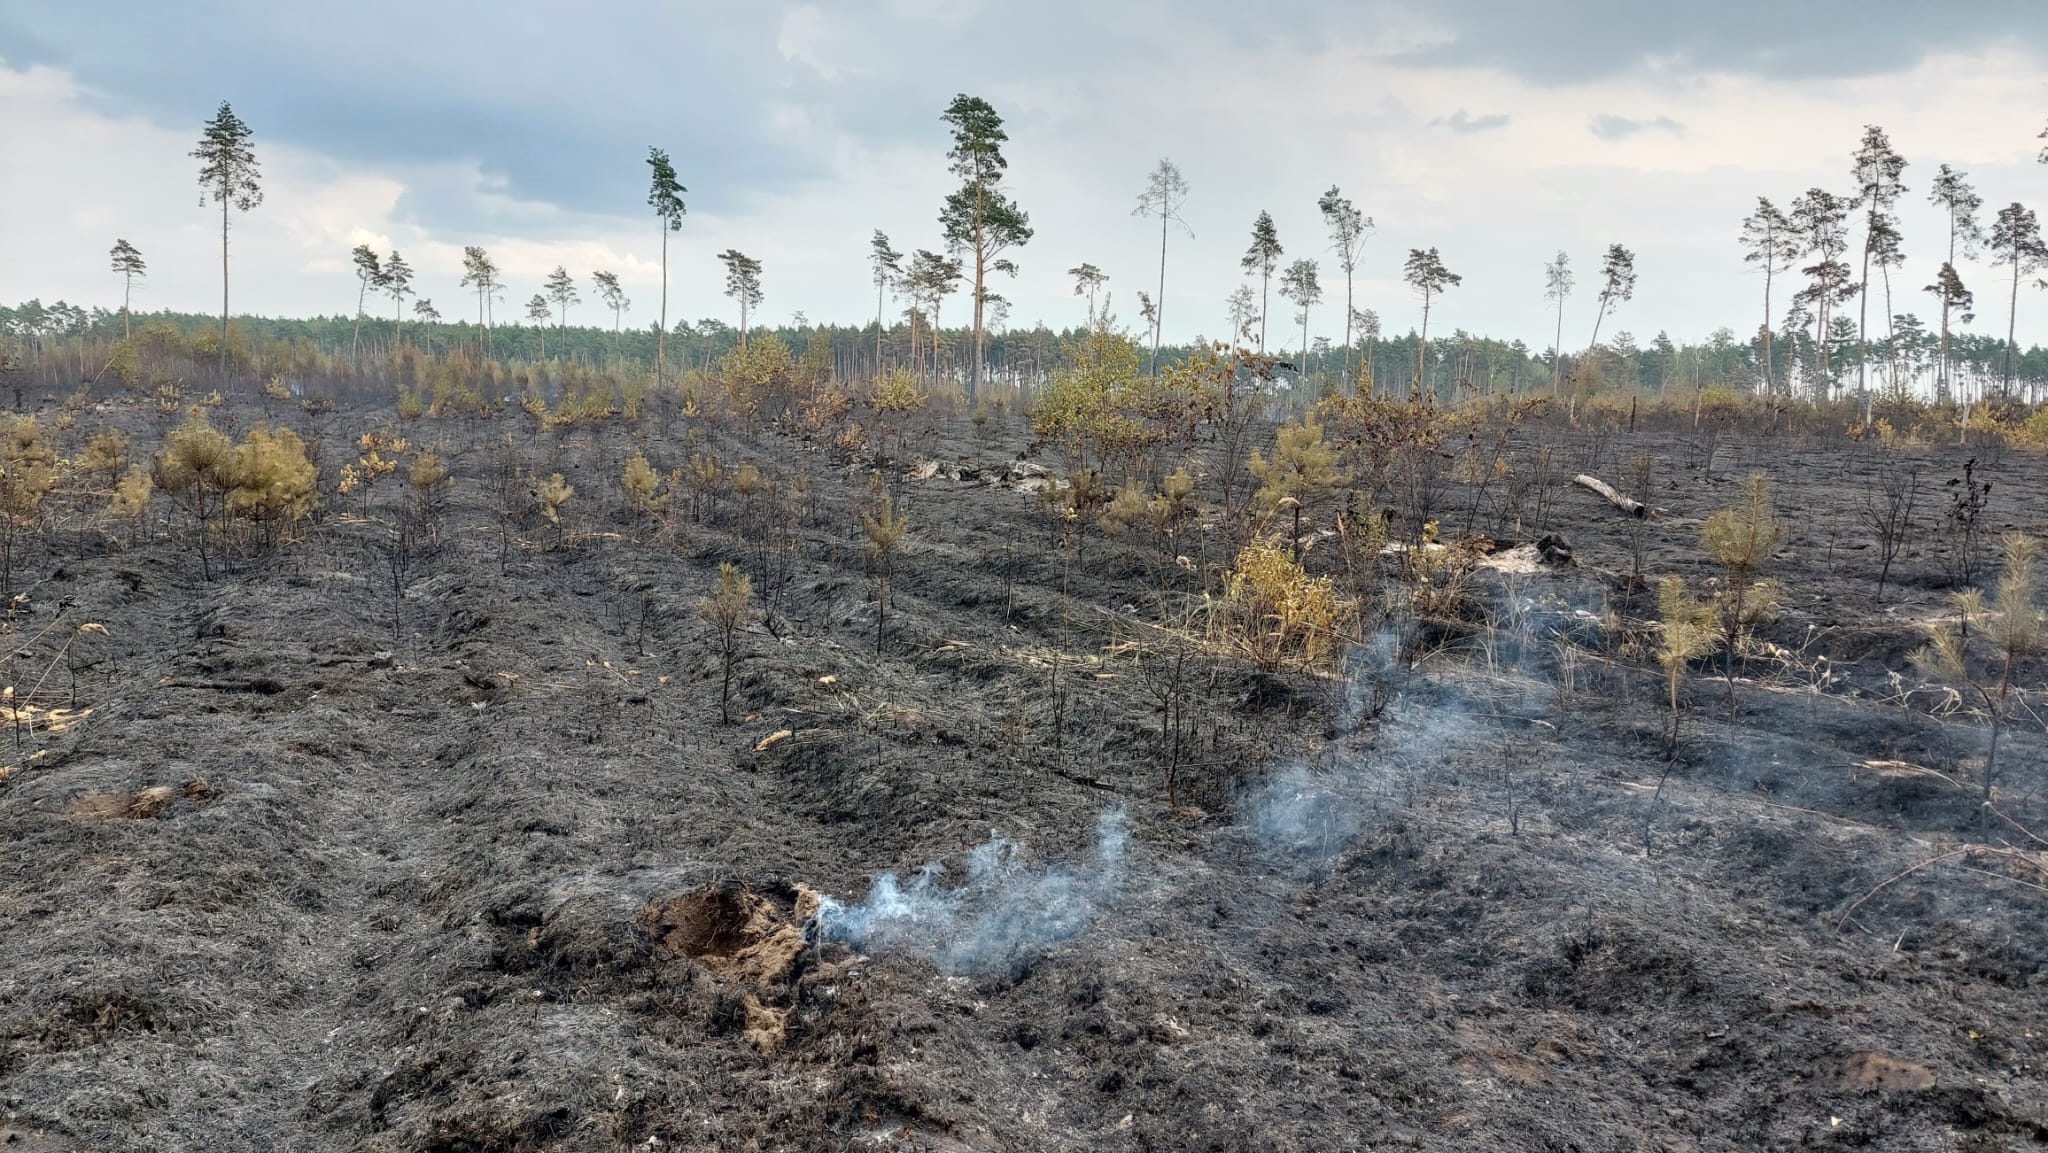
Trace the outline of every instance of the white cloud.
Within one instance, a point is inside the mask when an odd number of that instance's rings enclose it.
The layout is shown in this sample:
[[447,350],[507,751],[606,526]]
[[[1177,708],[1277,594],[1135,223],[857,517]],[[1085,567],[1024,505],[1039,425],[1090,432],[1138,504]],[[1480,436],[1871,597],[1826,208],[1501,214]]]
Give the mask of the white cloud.
[[784,13],[777,36],[777,49],[785,60],[807,66],[828,81],[838,79],[846,69],[835,57],[834,49],[843,42],[844,35],[829,15],[817,6],[805,4],[792,7]]
[[[2044,198],[2048,172],[2031,164],[2042,96],[2039,61],[2013,46],[1928,59],[1902,74],[1845,80],[1775,80],[1646,68],[1582,83],[1542,86],[1493,69],[1407,67],[1389,53],[1388,41],[1434,44],[1442,33],[1409,20],[1310,52],[1283,43],[1254,48],[1222,29],[1184,28],[1154,56],[1075,75],[1016,75],[982,89],[1009,118],[1012,192],[1031,214],[1038,237],[1017,255],[1025,273],[996,287],[1014,301],[1013,325],[1081,319],[1063,270],[1087,260],[1109,271],[1119,314],[1135,317],[1135,290],[1155,285],[1158,231],[1128,213],[1152,161],[1172,155],[1195,187],[1186,212],[1197,237],[1172,240],[1166,308],[1169,337],[1218,332],[1252,217],[1271,209],[1290,255],[1322,258],[1331,302],[1342,294],[1314,203],[1334,183],[1380,222],[1358,280],[1359,299],[1399,332],[1420,319],[1398,271],[1409,247],[1436,247],[1464,280],[1432,322],[1549,345],[1540,266],[1561,246],[1589,267],[1609,242],[1637,250],[1642,285],[1608,330],[1695,338],[1723,325],[1748,333],[1758,307],[1733,237],[1758,194],[1784,203],[1813,184],[1846,191],[1849,156],[1865,123],[1883,123],[1909,158],[1904,285],[1931,280],[1936,216],[1923,204],[1927,176],[1941,162],[1970,170],[1989,205]],[[447,315],[461,315],[461,246],[489,246],[522,300],[554,265],[617,270],[637,301],[632,318],[652,320],[659,281],[659,233],[636,195],[601,215],[516,196],[478,160],[455,155],[429,164],[350,166],[258,137],[266,175],[266,205],[234,222],[237,305],[268,313],[345,312],[355,299],[346,253],[355,242],[402,249]],[[113,302],[119,292],[104,255],[117,235],[143,248],[153,271],[139,305],[205,309],[218,300],[218,213],[198,207],[190,135],[97,111],[105,105],[61,72],[1,68],[0,298]],[[832,97],[794,85],[748,117],[825,168],[824,179],[763,189],[725,186],[719,213],[694,212],[671,242],[671,318],[727,314],[715,252],[735,246],[765,262],[768,316],[865,321],[875,304],[864,260],[869,233],[883,228],[902,250],[939,246],[936,209],[949,184],[938,111],[964,81],[941,65],[930,80],[929,125],[882,139],[852,126]],[[776,45],[786,60],[830,80],[872,52],[839,36],[828,11],[808,4],[784,12]],[[736,159],[690,157],[692,187],[721,187]],[[2021,338],[2048,339],[2048,300],[2022,298]],[[1493,112],[1510,118],[1490,131],[1447,132],[1429,125],[1464,108],[1469,126]],[[920,19],[954,19],[972,8],[953,0],[916,0]],[[1586,129],[1602,115],[1652,127],[1603,140]],[[1341,332],[1341,306],[1322,305],[1312,330]],[[1584,295],[1567,310],[1567,343],[1584,310]],[[1974,288],[1993,284],[1988,269],[1964,270]],[[1898,308],[1925,310],[1925,302],[1901,290]]]

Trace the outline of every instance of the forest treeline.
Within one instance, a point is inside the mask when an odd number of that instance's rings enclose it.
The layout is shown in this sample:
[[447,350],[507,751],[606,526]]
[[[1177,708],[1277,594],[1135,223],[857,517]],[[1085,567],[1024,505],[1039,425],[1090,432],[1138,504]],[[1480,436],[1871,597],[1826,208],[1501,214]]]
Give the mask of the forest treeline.
[[[234,317],[230,328],[231,362],[238,370],[319,378],[385,362],[396,344],[441,360],[457,350],[519,364],[562,363],[611,372],[652,372],[657,338],[650,328],[497,326],[488,334],[471,322],[364,321],[339,315],[307,318]],[[1579,373],[1584,351],[1559,358],[1521,342],[1476,335],[1459,329],[1432,339],[1425,391],[1445,401],[1459,395],[1550,394],[1558,375],[1588,393],[1656,394],[1718,385],[1753,391],[1765,379],[1760,351],[1722,327],[1700,343],[1678,343],[1662,331],[1647,343],[1622,330],[1598,347],[1599,379]],[[0,309],[0,364],[33,369],[49,388],[92,378],[103,370],[126,328],[167,330],[189,347],[215,350],[217,318],[172,311],[138,313],[126,323],[118,311],[31,302]],[[900,321],[879,330],[871,320],[866,325],[775,325],[760,329],[799,349],[816,337],[829,343],[835,373],[845,380],[869,379],[884,368],[912,362],[910,326]],[[1041,326],[990,333],[986,347],[991,380],[1040,387],[1073,362],[1066,350],[1087,330]],[[1420,347],[1419,333],[1410,332],[1356,343],[1352,351],[1352,380],[1406,393]],[[2006,344],[1995,335],[1972,333],[1951,336],[1951,373],[1959,394],[1996,394],[2004,376]],[[740,344],[738,330],[715,317],[673,324],[667,345],[675,369],[710,371]],[[1896,348],[1906,381],[1926,381],[1936,369],[1939,339],[1917,324],[1901,330],[1898,342],[1875,341],[1868,355],[1889,364]],[[1309,357],[1283,353],[1282,372],[1318,389],[1343,385],[1340,348],[1312,341]],[[2016,360],[2016,384],[2023,395],[2039,397],[2048,387],[2048,347],[2027,347]],[[939,331],[933,378],[960,379],[957,351],[971,344],[962,326]],[[1782,380],[1813,348],[1799,333],[1787,333],[1773,346],[1774,378]],[[1852,341],[1831,347],[1832,372],[1852,379],[1859,351]],[[1207,344],[1163,344],[1158,354],[1161,367],[1183,362]],[[920,330],[918,359],[929,359],[928,334]]]
[[[2036,401],[2048,379],[2048,352],[2014,340],[2022,286],[2047,287],[2048,251],[2033,211],[2016,202],[1992,212],[1964,173],[1942,164],[1924,191],[1946,220],[1932,283],[1912,289],[1899,214],[1910,164],[1880,127],[1868,125],[1851,156],[1845,190],[1807,189],[1782,208],[1765,196],[1734,231],[1742,260],[1760,274],[1761,322],[1749,337],[1726,325],[1690,344],[1661,331],[1646,340],[1625,324],[1637,282],[1634,250],[1610,243],[1582,296],[1591,297],[1591,335],[1583,345],[1567,340],[1568,305],[1581,286],[1569,253],[1560,250],[1541,270],[1556,326],[1548,348],[1430,326],[1464,282],[1436,247],[1408,250],[1401,278],[1420,299],[1420,325],[1396,334],[1354,292],[1377,223],[1333,185],[1314,202],[1327,233],[1309,243],[1332,264],[1289,252],[1270,212],[1259,212],[1240,262],[1244,280],[1226,301],[1229,331],[1179,347],[1163,341],[1171,242],[1191,237],[1180,216],[1192,188],[1169,158],[1149,172],[1133,213],[1160,227],[1158,279],[1136,294],[1138,328],[1124,326],[1111,311],[1107,273],[1088,262],[1068,270],[1086,319],[1070,329],[1008,327],[1010,303],[997,288],[1035,235],[1028,212],[1006,190],[1005,121],[985,99],[959,94],[943,110],[950,168],[961,184],[938,208],[939,246],[904,252],[878,230],[867,248],[877,307],[863,324],[759,323],[772,270],[736,248],[716,254],[736,319],[669,320],[670,236],[684,229],[687,189],[667,151],[648,149],[649,198],[661,241],[662,290],[652,323],[625,323],[633,305],[614,271],[555,268],[520,309],[498,263],[483,246],[469,246],[444,314],[401,252],[354,248],[354,314],[302,319],[232,318],[228,253],[233,218],[264,203],[253,131],[224,101],[194,148],[203,200],[220,207],[223,305],[217,318],[161,311],[138,319],[159,352],[173,344],[212,355],[215,376],[363,377],[404,354],[467,364],[536,366],[523,375],[546,382],[550,364],[623,376],[651,374],[657,392],[676,374],[710,374],[762,332],[847,381],[872,381],[899,369],[923,386],[958,383],[972,402],[984,380],[1037,389],[1076,367],[1072,349],[1093,330],[1119,330],[1146,352],[1143,371],[1155,375],[1212,347],[1243,348],[1274,359],[1280,379],[1317,394],[1386,392],[1443,401],[1537,393],[1579,402],[1602,394],[1653,395],[1712,387],[1825,401],[1851,390],[1867,410],[1878,393],[1931,395],[1937,402]],[[143,250],[121,237],[108,253],[124,294],[121,311],[33,301],[0,309],[0,368],[25,368],[49,385],[95,379],[138,360],[131,290],[149,271]],[[1983,257],[1998,269],[2006,336],[1962,331],[1985,311],[1958,266]],[[1311,334],[1326,296],[1342,318],[1342,340]],[[577,308],[609,315],[610,324],[570,324]],[[1903,305],[1922,295],[1932,298],[1933,321]],[[954,295],[966,323],[944,324]]]

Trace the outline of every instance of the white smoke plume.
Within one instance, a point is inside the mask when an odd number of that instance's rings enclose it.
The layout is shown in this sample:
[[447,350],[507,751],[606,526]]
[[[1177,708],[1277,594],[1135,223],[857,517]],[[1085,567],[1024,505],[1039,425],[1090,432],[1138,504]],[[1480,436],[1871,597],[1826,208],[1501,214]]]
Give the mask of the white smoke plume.
[[907,884],[890,872],[876,877],[865,900],[854,905],[823,897],[816,919],[817,939],[844,943],[862,951],[907,950],[929,957],[941,970],[957,974],[1022,973],[1046,950],[1081,933],[1093,923],[1118,892],[1128,845],[1127,822],[1122,810],[1110,810],[1099,817],[1094,860],[1085,864],[1032,866],[1023,862],[1018,844],[997,835],[968,853],[964,880],[959,886],[942,886],[943,866],[929,862]]
[[1240,802],[1243,824],[1263,851],[1295,868],[1320,877],[1379,815],[1398,811],[1421,783],[1455,759],[1459,747],[1476,729],[1471,715],[1445,694],[1431,692],[1398,660],[1398,645],[1392,631],[1386,631],[1353,650],[1343,727],[1352,727],[1369,714],[1378,721],[1371,746],[1339,756],[1319,768],[1299,761],[1282,766],[1249,790]]

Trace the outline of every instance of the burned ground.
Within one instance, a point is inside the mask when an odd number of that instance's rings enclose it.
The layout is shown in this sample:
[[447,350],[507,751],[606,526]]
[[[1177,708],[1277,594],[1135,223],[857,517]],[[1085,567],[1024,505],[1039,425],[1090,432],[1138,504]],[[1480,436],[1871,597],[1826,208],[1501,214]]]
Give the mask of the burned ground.
[[[875,472],[795,437],[711,430],[698,448],[812,481],[789,554],[768,557],[740,500],[667,531],[619,508],[624,432],[502,437],[424,421],[412,438],[443,441],[456,479],[438,533],[394,583],[377,502],[335,499],[300,541],[204,582],[183,528],[124,549],[83,528],[55,531],[17,574],[14,683],[62,682],[86,716],[60,731],[13,726],[14,770],[0,786],[0,1141],[46,1150],[1176,1149],[2014,1149],[2047,1146],[2044,897],[1997,863],[1959,855],[1877,889],[1916,863],[2021,835],[1985,831],[1972,793],[1921,769],[1968,776],[1984,731],[1936,709],[1905,660],[1948,595],[1932,524],[1967,451],[1753,436],[1524,430],[1516,451],[1554,447],[1559,465],[1507,506],[1450,485],[1441,530],[1568,538],[1577,568],[1475,573],[1469,590],[1495,627],[1447,628],[1438,648],[1360,645],[1341,678],[1270,674],[1200,654],[1178,811],[1168,811],[1152,645],[1159,574],[1199,587],[1145,541],[1088,531],[1070,563],[1039,500],[999,480],[1026,440],[1014,416],[987,430],[940,418],[919,455],[941,467],[880,470],[909,519],[881,649],[860,523]],[[1618,474],[1637,452],[1658,457],[1643,572],[1711,580],[1698,526],[1753,468],[1773,475],[1791,531],[1763,571],[1790,590],[1766,634],[1781,655],[1744,667],[1732,716],[1712,661],[1693,670],[1679,750],[1667,747],[1662,678],[1624,617],[1654,617],[1627,521],[1568,477]],[[993,830],[1016,842],[1019,870],[1091,865],[1098,816],[1118,810],[1132,841],[1081,931],[966,968],[914,948],[787,947],[819,893],[857,904],[877,874],[945,862],[947,886]],[[1875,472],[1903,461],[1921,467],[1930,493],[1882,604],[1863,504]],[[738,656],[733,725],[719,723],[719,647],[695,609],[725,560],[769,577]],[[505,453],[577,486],[564,526],[501,527],[492,475]],[[1993,528],[2048,533],[2048,494],[2036,459],[1991,458]],[[2009,732],[2001,809],[2036,831],[2045,826],[2040,726]],[[383,414],[328,417],[320,445],[328,475]],[[689,446],[644,436],[658,465],[681,466]]]

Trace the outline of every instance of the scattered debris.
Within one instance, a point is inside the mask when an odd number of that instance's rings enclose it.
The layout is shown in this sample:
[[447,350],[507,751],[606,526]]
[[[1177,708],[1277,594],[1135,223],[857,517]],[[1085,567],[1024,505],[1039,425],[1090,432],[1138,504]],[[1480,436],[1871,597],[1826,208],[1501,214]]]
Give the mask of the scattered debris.
[[181,797],[203,803],[213,798],[213,793],[205,779],[193,779],[180,788],[162,785],[136,790],[111,793],[82,795],[72,802],[68,810],[72,815],[88,819],[149,820],[159,816]]
[[1572,483],[1596,493],[1628,515],[1640,519],[1647,519],[1661,515],[1659,511],[1621,493],[1602,481],[1587,474],[1578,474]]

